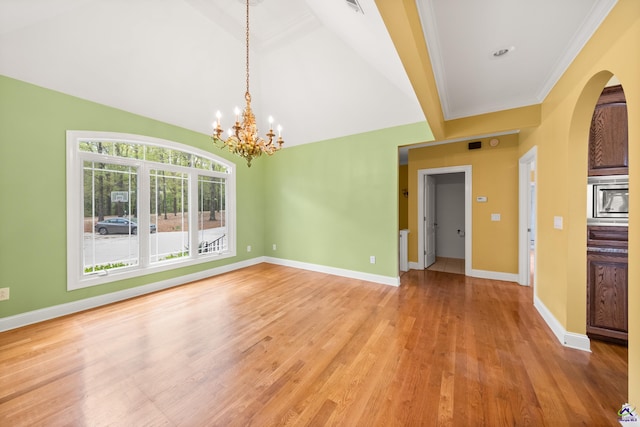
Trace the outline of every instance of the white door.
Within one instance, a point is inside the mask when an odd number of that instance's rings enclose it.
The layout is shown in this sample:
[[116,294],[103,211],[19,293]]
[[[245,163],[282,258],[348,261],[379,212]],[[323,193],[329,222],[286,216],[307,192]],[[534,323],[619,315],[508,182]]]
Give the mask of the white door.
[[[427,176],[434,175],[454,173],[465,173],[465,225],[464,229],[465,235],[465,275],[472,275],[472,197],[472,165],[455,166],[439,168],[423,169],[418,170],[417,182],[418,188],[418,262],[415,264],[415,268],[424,268],[428,265],[427,258],[427,247],[431,247],[432,257],[432,261],[435,257],[436,245],[435,232],[433,239],[427,238],[428,229],[426,217],[430,211],[427,208],[429,198],[427,195]],[[435,193],[430,205],[436,207],[433,201],[435,198]],[[432,227],[436,222],[436,220],[431,221]],[[433,245],[427,244],[431,240]],[[433,232],[433,228],[429,231]]]
[[535,263],[536,259],[535,254],[535,224],[536,220],[535,217],[536,205],[536,184],[535,179],[536,173],[535,166],[535,162],[531,161],[528,165],[529,174],[531,177],[530,190],[528,204],[528,225],[527,229],[528,233],[529,251],[529,258],[527,264],[527,285],[533,286],[534,282]]
[[519,284],[526,286],[534,286],[534,292],[537,292],[534,285],[537,255],[536,228],[537,221],[536,214],[536,171],[537,149],[535,146],[519,159]]
[[425,251],[425,269],[436,262],[436,202],[436,178],[431,175],[426,175],[425,196],[425,213],[424,224],[426,232]]

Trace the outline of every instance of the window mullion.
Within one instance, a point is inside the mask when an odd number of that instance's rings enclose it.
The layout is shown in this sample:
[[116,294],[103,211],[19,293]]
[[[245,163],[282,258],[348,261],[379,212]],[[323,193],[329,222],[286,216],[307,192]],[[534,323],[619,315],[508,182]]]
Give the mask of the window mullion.
[[189,209],[190,207],[189,216],[190,220],[189,237],[189,246],[190,250],[189,257],[194,258],[198,257],[198,253],[199,211],[199,205],[198,188],[199,184],[198,179],[198,171],[189,171],[189,178],[188,186],[189,192]]
[[[81,131],[67,131],[67,225],[68,291],[139,276],[153,272],[166,271],[181,265],[193,265],[235,256],[235,168],[233,164],[217,158],[210,153],[173,142],[137,135]],[[152,171],[161,170],[167,179],[162,181],[163,201],[173,205],[172,216],[180,215],[180,222],[165,222],[161,232],[158,224],[152,224],[153,195],[156,199],[156,214],[160,213],[158,194],[152,195]],[[216,210],[219,205],[213,202],[208,192],[201,210],[199,204],[200,176],[222,180],[222,184],[211,183],[206,185],[223,185],[227,196],[217,195],[224,204],[225,221],[207,217],[203,209]],[[229,241],[228,249],[210,249],[200,254],[199,245],[202,238],[207,243],[214,241],[218,231],[223,232]],[[95,226],[98,200],[103,203],[101,211],[106,217],[99,236]],[[131,224],[126,232],[122,232],[122,223],[136,219],[137,237],[133,234]],[[90,235],[84,233],[84,222],[89,220],[92,216]],[[93,162],[85,177],[84,161]],[[125,191],[129,194],[128,201],[120,200]],[[96,168],[96,163],[107,165],[104,170]],[[186,257],[183,248],[188,243],[189,253]],[[216,230],[212,239],[211,227],[225,229]],[[85,273],[84,267],[93,267],[93,271]],[[106,182],[101,181],[98,189],[98,175]],[[201,213],[204,224],[198,224]],[[185,162],[196,157],[199,161]],[[156,183],[155,192],[161,187]]]
[[149,237],[150,221],[150,169],[145,163],[138,167],[138,184],[137,188],[138,194],[138,215],[137,213],[138,222],[139,256],[142,269],[148,267],[150,263],[150,241]]

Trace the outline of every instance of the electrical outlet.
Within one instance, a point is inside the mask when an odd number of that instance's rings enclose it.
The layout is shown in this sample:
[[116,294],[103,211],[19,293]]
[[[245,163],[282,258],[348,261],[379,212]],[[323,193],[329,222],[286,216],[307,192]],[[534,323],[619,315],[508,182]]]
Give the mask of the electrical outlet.
[[272,246],[274,251],[276,251],[277,247],[275,243],[274,242],[273,246]]
[[374,256],[370,256],[370,262],[371,264],[375,264],[376,262],[376,257]]
[[7,300],[11,299],[10,298],[10,288],[8,287],[4,288],[0,288],[0,301]]
[[248,245],[247,248],[247,252],[251,252],[252,249],[250,245]]

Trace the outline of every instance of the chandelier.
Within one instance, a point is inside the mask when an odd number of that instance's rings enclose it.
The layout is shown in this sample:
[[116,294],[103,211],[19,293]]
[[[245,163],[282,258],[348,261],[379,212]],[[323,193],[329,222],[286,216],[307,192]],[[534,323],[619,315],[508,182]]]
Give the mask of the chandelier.
[[242,114],[242,122],[240,122],[240,112],[239,108],[235,107],[235,123],[232,128],[228,130],[226,139],[221,137],[223,132],[220,125],[221,114],[219,110],[216,114],[216,120],[213,124],[214,129],[212,137],[215,144],[221,148],[228,148],[229,151],[247,160],[247,166],[250,167],[252,159],[260,156],[264,153],[271,155],[280,149],[284,142],[281,135],[282,127],[278,125],[277,129],[278,133],[278,139],[274,141],[275,134],[273,128],[273,118],[269,116],[269,130],[266,134],[266,139],[262,138],[258,133],[255,116],[251,108],[251,97],[249,89],[249,0],[246,3],[246,88],[245,97],[246,105]]

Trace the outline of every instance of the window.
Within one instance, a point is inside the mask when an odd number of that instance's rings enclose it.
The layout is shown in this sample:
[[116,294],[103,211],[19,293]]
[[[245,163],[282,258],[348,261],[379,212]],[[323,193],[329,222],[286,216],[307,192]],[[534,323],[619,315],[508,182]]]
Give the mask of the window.
[[69,131],[67,135],[67,177],[68,289],[72,290],[184,266],[235,256],[235,171],[232,164],[211,154],[182,144],[143,136],[108,133]]

